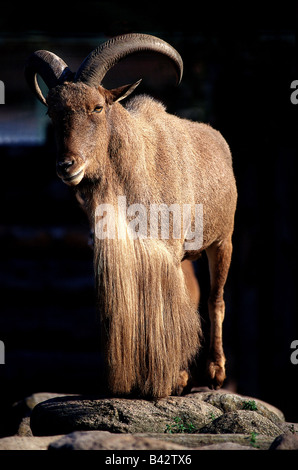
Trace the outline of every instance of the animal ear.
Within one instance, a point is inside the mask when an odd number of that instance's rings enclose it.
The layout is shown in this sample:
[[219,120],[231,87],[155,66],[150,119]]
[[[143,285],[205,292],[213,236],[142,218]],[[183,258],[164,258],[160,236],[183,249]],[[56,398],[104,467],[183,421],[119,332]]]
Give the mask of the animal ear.
[[109,92],[112,96],[111,97],[111,102],[110,104],[120,101],[130,95],[140,83],[142,79],[141,79],[134,83],[135,84],[130,84],[126,85],[113,89],[109,90]]

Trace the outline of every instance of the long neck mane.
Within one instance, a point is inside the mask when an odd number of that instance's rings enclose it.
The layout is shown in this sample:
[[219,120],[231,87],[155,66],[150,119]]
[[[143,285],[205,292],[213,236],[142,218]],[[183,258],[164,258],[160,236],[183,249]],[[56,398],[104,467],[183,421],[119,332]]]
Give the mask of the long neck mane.
[[[123,118],[114,125],[111,137],[105,179],[93,192],[92,213],[95,234],[94,251],[94,264],[98,303],[101,315],[103,340],[109,387],[113,394],[127,394],[135,392],[143,396],[157,397],[166,396],[177,389],[180,372],[186,369],[198,350],[200,327],[196,308],[192,303],[186,288],[179,257],[174,257],[163,240],[137,238],[132,240],[127,234],[128,220],[118,208],[118,196],[126,196],[127,204],[136,203],[149,203],[152,193],[148,178],[149,172],[142,140],[138,134],[131,129],[127,111],[123,110]],[[112,211],[112,216],[109,220],[114,226],[113,236],[98,236],[98,223],[102,220],[97,209],[100,204],[107,204],[102,208]]]

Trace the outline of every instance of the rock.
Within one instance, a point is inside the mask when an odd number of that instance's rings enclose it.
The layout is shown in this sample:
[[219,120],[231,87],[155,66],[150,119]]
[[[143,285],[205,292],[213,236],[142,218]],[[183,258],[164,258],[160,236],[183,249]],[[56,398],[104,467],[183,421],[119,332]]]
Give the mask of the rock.
[[175,419],[186,428],[185,433],[189,430],[193,432],[217,434],[236,433],[248,434],[255,433],[275,437],[284,432],[284,419],[282,413],[261,401],[222,391],[218,392],[209,391],[207,392],[193,393],[183,397],[170,397],[154,401],[150,401],[138,399],[110,398],[98,398],[82,396],[71,396],[57,397],[38,404],[34,407],[31,418],[31,428],[34,435],[65,434],[82,430],[103,430],[115,433],[163,433],[167,427],[173,432],[179,431]]
[[[296,425],[286,423],[282,412],[266,403],[254,398],[242,396],[225,390],[216,391],[203,390],[180,397],[170,397],[154,401],[139,399],[117,398],[102,398],[91,396],[74,395],[64,396],[52,396],[37,394],[25,400],[27,409],[32,408],[30,424],[34,436],[52,436],[49,449],[53,450],[62,449],[103,449],[107,450],[142,449],[199,449],[203,450],[212,449],[270,449],[274,439],[290,430],[293,434]],[[30,437],[28,430],[28,418],[24,418],[18,433]],[[276,447],[281,443],[276,439]],[[42,397],[50,399],[40,401]]]
[[224,434],[227,433],[260,434],[268,436],[277,437],[281,432],[281,427],[279,427],[267,418],[259,414],[255,411],[240,410],[238,411],[226,413],[200,429],[199,432],[206,433]]
[[[113,434],[106,431],[77,431],[63,436],[23,437],[17,436],[13,436],[0,439],[0,450],[79,450],[181,450],[253,450],[256,448],[251,445],[249,435],[235,434],[215,435],[207,434],[170,434],[146,433],[130,435],[124,434]],[[272,438],[265,436],[258,436],[257,449],[268,449],[272,442]]]
[[45,392],[38,392],[40,393],[35,393],[13,404],[12,411],[13,419],[17,424],[18,429],[16,434],[20,436],[26,436],[28,437],[33,435],[30,426],[30,416],[34,407],[39,403],[49,399],[65,396],[65,394]]
[[219,449],[221,446],[225,447],[227,443],[231,443],[246,447],[246,450],[250,450],[255,448],[264,450],[268,450],[273,441],[272,437],[261,435],[257,436],[257,447],[254,447],[255,444],[252,440],[251,435],[243,434],[204,434],[200,433],[192,434],[157,434],[147,433],[145,434],[134,434],[138,436],[154,437],[167,442],[178,444],[186,448],[191,449],[199,450],[204,447],[208,447],[212,445],[217,445]]
[[167,442],[154,438],[134,435],[114,434],[107,431],[76,431],[60,438],[49,445],[49,450],[154,450],[184,450],[185,447],[171,442]]
[[25,416],[20,423],[18,428],[17,435],[20,436],[26,437],[33,436],[30,425],[30,416]]
[[203,446],[197,450],[200,450],[245,450],[258,450],[255,448],[248,448],[248,446],[245,446],[241,445],[231,442],[223,442],[225,443],[213,444],[207,446]]
[[278,436],[273,442],[270,447],[270,450],[298,450],[298,432],[296,431],[288,431]]
[[278,409],[260,400],[251,397],[243,396],[233,393],[227,392],[223,390],[220,390],[216,393],[209,391],[198,393],[198,397],[205,402],[210,404],[220,409],[224,413],[226,413],[245,409],[245,407],[250,405],[252,409],[261,415],[267,418],[278,426],[280,426],[285,422],[285,418],[282,412]]
[[0,450],[47,450],[49,445],[51,441],[55,440],[60,436],[47,436],[39,437],[17,436],[11,436],[5,437],[0,439]]
[[[24,399],[24,402],[28,409],[28,410],[32,411],[35,406],[40,403],[53,398],[57,398],[66,396],[66,394],[57,393],[49,392],[39,392],[33,394],[29,396]],[[77,396],[75,395],[67,395],[70,396]]]
[[192,397],[170,397],[154,401],[139,400],[135,399],[109,398],[100,399],[83,397],[65,397],[51,399],[39,404],[33,409],[31,417],[31,428],[34,435],[42,435],[65,434],[75,431],[84,430],[104,430],[116,433],[139,433],[146,432],[163,433],[168,425],[175,424],[175,418],[180,418],[186,427],[190,422],[195,429],[199,429],[213,419],[221,415],[222,411],[209,404],[202,401],[196,396]]
[[[212,438],[210,435],[203,436],[199,435],[179,435],[171,436],[163,434],[137,434],[131,435],[115,434],[105,431],[76,431],[51,442],[49,446],[49,450],[255,450],[257,449],[250,445],[249,436],[240,435],[216,436]],[[267,438],[267,443],[262,441],[262,449],[268,449],[269,445]]]

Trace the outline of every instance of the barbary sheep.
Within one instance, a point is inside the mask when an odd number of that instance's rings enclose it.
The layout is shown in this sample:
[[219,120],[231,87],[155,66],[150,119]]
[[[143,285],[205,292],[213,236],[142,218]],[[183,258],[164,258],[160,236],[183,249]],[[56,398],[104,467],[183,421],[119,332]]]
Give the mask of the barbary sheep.
[[[64,183],[74,188],[87,213],[94,233],[94,264],[98,304],[101,317],[107,381],[110,392],[116,395],[135,394],[139,396],[157,398],[180,392],[187,382],[189,367],[197,355],[201,340],[201,329],[198,311],[198,290],[190,264],[205,249],[208,257],[211,285],[208,306],[211,326],[209,357],[207,367],[210,388],[220,388],[225,378],[225,359],[222,343],[222,326],[225,310],[223,294],[231,260],[233,232],[237,195],[230,150],[222,135],[207,124],[194,122],[169,114],[161,103],[148,96],[136,96],[124,106],[119,102],[134,91],[141,81],[109,90],[102,87],[101,82],[108,71],[122,59],[138,51],[154,51],[167,57],[173,64],[180,82],[183,70],[182,58],[174,48],[161,39],[146,34],[128,34],[110,39],[91,52],[83,62],[76,73],[71,72],[65,62],[53,53],[43,50],[34,52],[28,60],[25,73],[29,85],[41,102],[46,105],[56,133],[58,150],[57,173]],[[184,209],[191,207],[178,237],[176,223],[182,212],[174,224],[175,209]],[[161,236],[165,212],[168,207],[169,236]],[[41,76],[49,89],[47,97],[43,96],[37,81],[37,75]],[[189,240],[199,224],[200,230],[199,243],[193,246]],[[159,209],[153,230],[151,225],[152,207]],[[155,235],[149,234],[149,224]]]

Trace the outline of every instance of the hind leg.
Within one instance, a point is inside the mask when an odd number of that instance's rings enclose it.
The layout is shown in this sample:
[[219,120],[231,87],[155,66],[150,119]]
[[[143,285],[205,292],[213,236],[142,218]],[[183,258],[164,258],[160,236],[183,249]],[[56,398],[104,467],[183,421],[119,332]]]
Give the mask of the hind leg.
[[[200,296],[200,290],[198,281],[196,277],[192,262],[189,260],[182,261],[181,266],[184,275],[185,283],[187,288],[191,299],[197,308],[198,308]],[[176,393],[181,396],[183,389],[188,385],[189,377],[189,373],[185,370],[181,370],[179,376],[179,381],[177,385],[177,389]]]
[[187,385],[188,384],[189,376],[188,372],[185,370],[181,370],[179,374],[179,378],[177,386],[175,392],[176,395],[182,395],[183,391]]
[[224,292],[224,287],[226,282],[231,260],[232,248],[232,244],[231,237],[220,242],[216,242],[206,249],[208,259],[211,285],[210,294],[208,301],[208,310],[211,324],[210,337],[210,343],[209,356],[207,364],[207,372],[209,379],[209,386],[213,389],[217,389],[221,387],[225,378],[225,358],[222,341],[222,325],[225,313],[225,304],[223,296]]
[[186,260],[182,261],[181,266],[184,276],[186,286],[188,290],[190,297],[194,303],[196,307],[197,308],[198,308],[200,296],[200,290],[198,281],[196,277],[193,265],[191,261],[189,260]]

